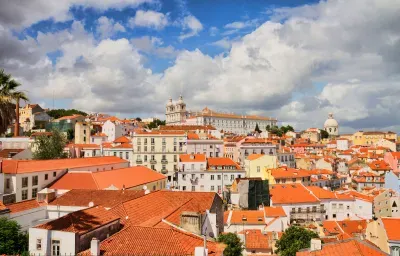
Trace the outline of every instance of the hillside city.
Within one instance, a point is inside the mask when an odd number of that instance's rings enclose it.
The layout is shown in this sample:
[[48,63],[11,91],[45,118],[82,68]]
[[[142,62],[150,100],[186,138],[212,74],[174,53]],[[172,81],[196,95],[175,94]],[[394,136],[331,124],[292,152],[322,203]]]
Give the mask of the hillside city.
[[400,256],[400,0],[0,0],[0,256],[305,256]]
[[[399,247],[400,205],[400,142],[396,133],[389,131],[358,131],[352,134],[343,134],[332,113],[319,126],[300,131],[290,126],[277,127],[278,119],[268,117],[216,112],[206,107],[198,112],[187,111],[184,99],[181,95],[176,101],[169,99],[165,105],[165,121],[154,118],[122,118],[99,113],[88,114],[77,110],[47,110],[36,104],[27,104],[19,109],[16,121],[8,126],[7,137],[1,138],[0,216],[18,222],[22,232],[29,233],[28,250],[31,255],[202,255],[222,255],[228,246],[217,238],[227,234],[234,234],[240,247],[239,255],[273,255],[283,251],[286,246],[280,241],[292,228],[311,235],[295,255],[307,255],[312,252],[322,252],[332,247],[365,250],[364,255],[397,255]],[[55,157],[45,151],[56,151],[52,138],[61,135],[62,146]]]

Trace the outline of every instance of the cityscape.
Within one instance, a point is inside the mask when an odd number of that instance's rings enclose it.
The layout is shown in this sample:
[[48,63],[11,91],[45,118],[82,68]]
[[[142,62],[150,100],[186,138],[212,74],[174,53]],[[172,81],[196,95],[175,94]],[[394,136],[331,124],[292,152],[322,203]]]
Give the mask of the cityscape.
[[280,255],[285,256],[324,255],[400,255],[400,140],[399,89],[400,3],[396,0],[352,0],[244,1],[140,0],[64,1],[55,3],[43,0],[26,1],[0,1],[0,155],[0,255],[48,255],[223,256]]

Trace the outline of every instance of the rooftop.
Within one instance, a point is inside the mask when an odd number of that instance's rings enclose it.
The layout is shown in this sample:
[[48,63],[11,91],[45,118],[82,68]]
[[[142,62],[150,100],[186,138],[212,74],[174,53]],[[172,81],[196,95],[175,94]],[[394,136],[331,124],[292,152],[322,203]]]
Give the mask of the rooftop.
[[10,158],[19,153],[25,150],[26,149],[4,149],[0,151],[0,158]]
[[111,212],[100,206],[95,206],[90,208],[70,213],[64,216],[46,223],[36,226],[35,228],[51,230],[55,230],[75,233],[82,234],[86,233],[111,222],[118,220],[119,218]]
[[126,168],[94,172],[70,172],[66,174],[54,183],[50,188],[55,189],[69,190],[76,189],[106,189],[112,186],[118,189],[134,187],[165,179],[167,177],[146,167],[142,166],[135,166]]
[[9,174],[29,173],[36,172],[58,170],[79,168],[93,166],[105,165],[123,163],[129,162],[118,157],[110,156],[106,157],[101,157],[79,158],[64,159],[48,160],[3,160],[3,172]]
[[284,204],[305,203],[319,203],[320,201],[316,196],[311,193],[306,187],[301,184],[288,184],[286,185],[272,185],[270,190],[271,198],[273,204]]
[[10,213],[15,213],[24,211],[40,207],[43,206],[35,199],[31,199],[33,200],[28,200],[10,204],[6,205],[6,209],[7,207],[10,211]]
[[206,162],[206,156],[203,154],[182,154],[178,157],[180,158],[180,162]]
[[275,179],[288,178],[295,178],[310,177],[311,175],[308,171],[300,169],[289,168],[285,167],[281,167],[279,168],[271,169],[271,174]]
[[211,167],[216,167],[231,166],[235,167],[238,171],[239,170],[241,169],[239,165],[231,159],[229,158],[224,157],[220,157],[216,158],[211,157],[209,158],[208,159],[208,166]]
[[393,218],[381,218],[382,221],[387,235],[388,239],[394,241],[400,241],[400,234],[399,230],[400,224],[400,218],[396,218],[392,217]]

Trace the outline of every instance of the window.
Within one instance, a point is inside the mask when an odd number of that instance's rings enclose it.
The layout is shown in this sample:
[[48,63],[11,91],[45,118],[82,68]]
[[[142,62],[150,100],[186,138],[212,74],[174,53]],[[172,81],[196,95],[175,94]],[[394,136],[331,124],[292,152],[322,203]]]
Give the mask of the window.
[[174,155],[174,162],[177,162],[177,155]]
[[10,179],[6,179],[6,189],[10,189]]
[[350,210],[350,205],[347,205],[347,210]]
[[211,175],[210,178],[210,180],[214,180],[214,175]]
[[339,209],[343,209],[343,204],[339,204]]
[[28,187],[28,177],[24,177],[23,179],[22,177],[22,187]]
[[129,159],[129,152],[126,152],[126,159]]
[[219,193],[223,191],[221,191],[221,186],[218,186],[218,191]]
[[60,241],[58,240],[52,240],[52,255],[55,256],[60,256]]
[[147,152],[147,146],[144,146],[144,152]]
[[191,178],[194,179],[195,179],[195,174],[191,174]]
[[296,182],[296,178],[292,178],[292,182]]
[[182,191],[186,191],[186,186],[182,186]]
[[196,169],[194,168],[194,164],[191,164],[191,170],[192,170]]
[[224,175],[224,180],[227,180],[228,179],[228,175]]
[[38,176],[33,176],[32,179],[32,186],[34,186],[38,185]]
[[114,154],[112,155],[117,156],[117,153],[115,152],[112,153]]
[[257,166],[257,171],[259,174],[260,170],[260,166]]
[[233,181],[234,179],[234,175],[231,175],[230,180]]
[[333,214],[332,217],[335,218],[336,218],[336,214]]
[[119,156],[122,160],[123,156],[123,152],[119,152]]
[[45,174],[45,180],[48,180],[48,174]]
[[214,186],[211,186],[211,189],[209,190],[214,191],[215,190]]
[[337,205],[338,204],[332,204],[332,208],[335,209],[336,209]]
[[40,251],[42,247],[42,240],[40,239],[36,239],[36,250],[39,250]]
[[33,188],[32,191],[32,200],[34,197],[35,199],[37,195],[37,191],[38,189],[37,188]]
[[27,200],[28,198],[28,190],[22,190],[22,200]]
[[200,174],[200,178],[203,179],[204,178],[204,174]]
[[196,191],[195,186],[192,186],[192,190],[190,191]]
[[147,155],[144,155],[144,162],[147,162]]
[[221,180],[221,175],[217,175],[217,180]]

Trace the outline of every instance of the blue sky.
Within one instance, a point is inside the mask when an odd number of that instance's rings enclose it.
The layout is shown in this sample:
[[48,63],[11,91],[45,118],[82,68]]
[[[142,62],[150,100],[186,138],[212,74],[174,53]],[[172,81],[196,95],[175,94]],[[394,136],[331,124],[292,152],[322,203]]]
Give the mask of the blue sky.
[[320,127],[332,111],[344,132],[373,129],[400,130],[399,98],[400,94],[400,28],[400,3],[396,0],[329,0],[325,1],[265,0],[172,0],[168,1],[154,0],[67,0],[61,1],[31,0],[27,1],[3,1],[0,10],[0,66],[15,77],[29,94],[31,101],[51,108],[54,94],[56,108],[75,108],[90,112],[105,112],[123,117],[152,116],[163,118],[166,102],[170,96],[175,100],[182,94],[190,110],[200,110],[206,106],[213,109],[241,114],[256,114],[274,117],[299,129],[310,127]]

